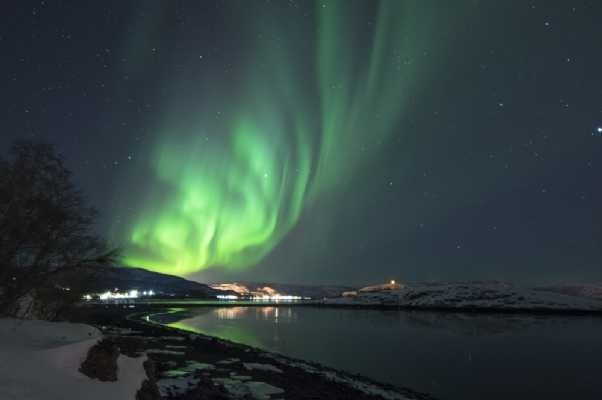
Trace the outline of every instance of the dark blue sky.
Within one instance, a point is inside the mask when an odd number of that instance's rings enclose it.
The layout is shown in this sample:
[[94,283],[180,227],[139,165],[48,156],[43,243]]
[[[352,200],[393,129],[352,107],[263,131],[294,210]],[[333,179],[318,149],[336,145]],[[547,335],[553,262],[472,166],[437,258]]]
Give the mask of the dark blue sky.
[[[291,232],[255,267],[228,273],[219,268],[196,276],[200,279],[226,279],[358,283],[380,281],[393,277],[402,280],[457,280],[496,279],[522,282],[589,281],[602,280],[602,122],[602,3],[598,1],[467,1],[462,2],[424,1],[444,24],[424,52],[432,67],[422,75],[425,83],[395,128],[397,132],[374,159],[343,181],[336,193],[308,206]],[[235,90],[244,45],[235,31],[241,14],[252,20],[254,8],[264,10],[275,6],[269,2],[207,1],[200,2],[90,1],[5,1],[0,19],[1,149],[4,153],[14,138],[32,138],[52,142],[62,152],[89,199],[101,212],[98,230],[107,235],[122,219],[127,225],[127,210],[136,210],[141,193],[149,186],[140,162],[149,158],[167,94],[184,80],[202,79],[209,75],[225,80],[230,90]],[[312,18],[313,2],[282,2],[298,9],[299,17]],[[207,64],[191,66],[190,57],[197,59],[199,52],[207,55]]]

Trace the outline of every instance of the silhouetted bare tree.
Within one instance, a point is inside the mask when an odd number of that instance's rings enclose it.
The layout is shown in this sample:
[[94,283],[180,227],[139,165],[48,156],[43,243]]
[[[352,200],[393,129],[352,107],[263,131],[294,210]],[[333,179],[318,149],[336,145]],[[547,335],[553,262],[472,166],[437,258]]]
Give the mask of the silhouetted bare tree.
[[[65,167],[63,158],[48,144],[24,141],[13,144],[8,160],[0,160],[0,287],[4,287],[4,297],[14,297],[26,292],[28,287],[38,285],[45,275],[59,269],[79,266],[84,264],[99,263],[107,264],[115,261],[118,252],[108,250],[104,243],[92,230],[97,211],[86,205],[82,193],[73,184],[70,171]],[[13,296],[6,296],[10,292]]]

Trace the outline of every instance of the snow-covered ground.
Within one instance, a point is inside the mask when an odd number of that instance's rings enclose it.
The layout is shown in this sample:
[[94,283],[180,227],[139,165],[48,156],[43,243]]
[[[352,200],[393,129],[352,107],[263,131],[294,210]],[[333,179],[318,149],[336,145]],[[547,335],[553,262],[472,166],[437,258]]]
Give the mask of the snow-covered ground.
[[537,290],[546,291],[569,295],[571,296],[586,297],[595,299],[602,300],[602,284],[558,284],[556,285],[540,286],[535,289]]
[[30,320],[0,319],[0,400],[82,400],[127,400],[134,399],[137,391],[146,377],[143,364],[147,357],[131,358],[120,355],[118,361],[118,380],[114,382],[102,382],[88,377],[79,372],[79,368],[88,351],[102,336],[98,330],[88,325]]
[[398,305],[404,307],[430,308],[471,309],[512,310],[549,310],[602,311],[602,301],[596,298],[571,295],[548,290],[525,288],[502,283],[442,283],[438,284],[412,284],[398,290],[359,293],[355,296],[334,298],[325,300],[325,304],[356,305]]

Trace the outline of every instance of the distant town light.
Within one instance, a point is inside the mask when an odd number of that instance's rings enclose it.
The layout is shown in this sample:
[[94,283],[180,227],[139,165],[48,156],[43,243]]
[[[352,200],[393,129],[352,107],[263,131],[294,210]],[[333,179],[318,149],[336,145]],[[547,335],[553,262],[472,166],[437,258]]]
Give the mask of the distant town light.
[[217,295],[216,297],[221,300],[237,300],[238,298],[238,296],[234,295]]
[[108,291],[101,293],[85,294],[83,297],[84,300],[92,300],[93,298],[97,298],[103,301],[115,299],[135,299],[141,297],[153,296],[156,293],[152,290],[139,292],[141,291],[136,289],[132,289],[126,292]]
[[301,300],[304,298],[300,296],[286,295],[275,294],[277,295],[267,295],[255,296],[251,297],[252,300],[273,301],[278,301],[282,300],[286,301],[293,300]]
[[394,280],[390,280],[390,284],[393,285],[397,284],[395,283],[397,282],[393,279]]

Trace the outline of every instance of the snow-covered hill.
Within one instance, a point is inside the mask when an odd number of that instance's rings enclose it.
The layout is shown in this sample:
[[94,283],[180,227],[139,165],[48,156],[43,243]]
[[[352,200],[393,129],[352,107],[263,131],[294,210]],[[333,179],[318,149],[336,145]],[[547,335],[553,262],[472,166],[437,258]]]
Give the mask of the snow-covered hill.
[[552,292],[573,296],[584,297],[602,300],[602,284],[559,284],[557,285],[540,286],[535,289],[538,290]]
[[352,305],[385,305],[418,308],[461,309],[506,310],[511,311],[515,310],[552,311],[556,310],[567,311],[602,311],[602,301],[594,298],[582,297],[538,289],[523,288],[503,283],[441,283],[439,284],[417,284],[409,285],[399,290],[363,293],[359,293],[355,296],[333,298],[324,300],[326,304]]

